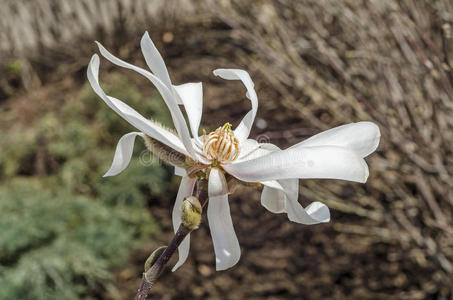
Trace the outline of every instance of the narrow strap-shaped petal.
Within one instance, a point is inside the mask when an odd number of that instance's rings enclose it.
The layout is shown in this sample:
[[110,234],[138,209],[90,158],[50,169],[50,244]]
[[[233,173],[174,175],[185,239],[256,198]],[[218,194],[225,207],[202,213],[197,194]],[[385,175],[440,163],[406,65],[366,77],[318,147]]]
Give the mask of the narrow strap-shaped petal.
[[144,133],[181,153],[188,155],[186,150],[180,139],[172,133],[142,116],[132,108],[118,99],[106,95],[100,86],[98,77],[99,69],[99,58],[97,54],[94,54],[90,62],[87,71],[87,77],[93,89],[102,99],[108,106],[123,118],[132,125]]
[[216,257],[216,270],[218,271],[227,269],[235,265],[239,260],[241,252],[238,240],[233,227],[228,200],[227,189],[227,184],[223,174],[218,168],[213,168],[210,173],[208,188],[209,200],[207,214]]
[[285,208],[287,212],[289,220],[298,223],[307,225],[311,225],[328,222],[330,221],[330,212],[327,206],[320,202],[314,202],[309,205],[304,209],[300,203],[296,200],[292,199],[288,199],[285,203]]
[[345,148],[329,146],[321,146],[319,147],[303,147],[292,149],[287,149],[280,151],[276,151],[254,159],[222,166],[225,171],[239,179],[248,182],[260,182],[264,181],[294,178],[340,179],[365,183],[369,174],[368,167],[365,161],[358,155],[354,152]]
[[215,75],[227,80],[241,80],[246,88],[247,92],[246,97],[251,101],[252,109],[249,111],[235,130],[234,132],[236,137],[240,142],[248,138],[255,118],[258,107],[258,99],[255,91],[253,82],[250,77],[250,75],[246,71],[238,69],[217,69],[213,71],[214,75]]
[[136,136],[144,137],[144,134],[140,132],[132,132],[122,136],[117,145],[112,164],[110,168],[104,175],[104,177],[110,176],[114,176],[122,172],[129,164],[132,156],[134,143]]
[[[277,213],[286,212],[290,221],[307,225],[329,222],[330,220],[330,212],[327,206],[320,202],[313,202],[305,208],[298,202],[299,188],[298,179],[288,179],[284,180],[262,182],[264,186],[263,193],[267,193],[267,195],[262,195],[262,205],[272,212]],[[264,204],[263,201],[263,196],[264,198]]]
[[192,135],[199,145],[202,145],[199,138],[198,133],[200,123],[202,115],[203,105],[203,96],[202,83],[201,82],[197,83],[188,83],[176,86],[173,86],[181,101],[185,108],[189,122],[191,130]]
[[[182,210],[181,212],[182,203],[185,197],[192,195],[196,179],[197,178],[191,178],[187,176],[184,176],[181,181],[175,203],[173,209],[172,215],[172,219],[174,231],[176,233],[181,223],[181,216]],[[190,235],[189,233],[182,242],[178,248],[179,257],[178,261],[171,271],[175,272],[186,260],[188,256],[190,245]]]
[[228,186],[224,175],[222,171],[218,168],[212,168],[209,174],[208,189],[208,194],[210,197],[228,194]]
[[114,56],[104,48],[101,44],[97,42],[97,44],[102,55],[111,62],[117,65],[125,68],[130,69],[142,75],[152,82],[159,91],[168,107],[172,117],[173,122],[178,133],[187,151],[193,159],[197,160],[197,156],[194,150],[188,128],[186,122],[178,105],[175,97],[170,89],[157,77],[153,74],[141,68],[137,67],[122,60]]
[[222,196],[210,197],[209,200],[207,214],[216,257],[216,270],[218,271],[225,270],[234,266],[239,261],[241,252],[238,240],[233,227],[227,195],[220,195]]
[[289,220],[298,223],[308,225],[322,223],[330,221],[330,212],[327,206],[320,202],[314,202],[309,205],[305,208],[298,202],[299,192],[299,179],[287,179],[285,180],[279,180],[279,182],[283,188],[286,196],[285,207],[285,211],[287,212]]
[[290,147],[293,148],[319,146],[335,146],[344,147],[352,150],[362,157],[365,157],[375,151],[379,143],[381,134],[378,126],[371,122],[359,122],[355,123],[352,123],[340,126],[324,131]]
[[162,57],[149,36],[148,32],[146,31],[141,40],[141,47],[142,53],[148,66],[153,73],[166,85],[168,89],[171,89],[172,84],[164,61]]
[[150,38],[148,32],[145,32],[141,40],[141,50],[149,68],[172,92],[177,92],[175,96],[179,97],[182,103],[177,103],[184,105],[190,124],[192,135],[199,144],[200,142],[198,135],[198,130],[202,113],[202,105],[203,101],[202,86],[201,82],[199,83],[189,83],[177,86],[172,85],[165,63],[162,57],[154,44]]

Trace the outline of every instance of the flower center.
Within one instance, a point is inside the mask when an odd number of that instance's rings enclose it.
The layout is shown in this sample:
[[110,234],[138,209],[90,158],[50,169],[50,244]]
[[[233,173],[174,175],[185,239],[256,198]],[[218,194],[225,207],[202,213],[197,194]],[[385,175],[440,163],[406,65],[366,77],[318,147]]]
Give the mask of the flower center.
[[235,160],[239,155],[239,143],[237,139],[234,135],[234,133],[231,129],[231,123],[227,123],[219,128],[207,135],[204,131],[203,140],[203,151],[207,158],[211,160],[216,160],[219,162],[230,162]]

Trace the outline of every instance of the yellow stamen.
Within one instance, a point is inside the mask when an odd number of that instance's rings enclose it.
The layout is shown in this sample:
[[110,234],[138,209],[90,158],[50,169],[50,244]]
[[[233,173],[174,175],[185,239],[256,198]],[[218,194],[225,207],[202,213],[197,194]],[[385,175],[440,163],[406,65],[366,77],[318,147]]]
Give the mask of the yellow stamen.
[[218,128],[213,132],[206,135],[206,132],[203,128],[203,151],[207,158],[211,160],[215,160],[221,163],[234,161],[239,155],[239,143],[237,139],[234,135],[234,133],[231,129],[231,123],[226,123],[226,124]]

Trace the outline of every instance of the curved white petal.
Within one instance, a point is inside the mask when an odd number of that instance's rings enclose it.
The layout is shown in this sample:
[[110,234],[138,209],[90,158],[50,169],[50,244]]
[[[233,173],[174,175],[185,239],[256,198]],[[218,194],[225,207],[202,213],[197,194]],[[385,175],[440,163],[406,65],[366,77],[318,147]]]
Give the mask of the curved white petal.
[[289,220],[298,223],[308,225],[316,224],[330,221],[330,212],[327,206],[320,202],[314,202],[309,205],[304,209],[298,201],[299,193],[299,184],[298,179],[287,179],[285,180],[280,180],[279,182],[283,188],[286,196],[285,207],[285,211],[287,212]]
[[327,206],[320,202],[314,202],[312,203],[304,209],[300,203],[296,199],[296,201],[288,199],[285,203],[285,208],[287,212],[289,220],[298,223],[307,225],[311,225],[321,223],[330,222],[330,212]]
[[[279,181],[273,180],[261,182],[264,186],[261,196],[261,203],[265,208],[274,213],[280,213],[287,212],[289,220],[303,224],[315,224],[330,221],[330,213],[328,207],[318,201],[311,204],[304,209],[298,202],[299,190],[299,186],[298,179],[284,179]],[[250,139],[244,144],[251,152],[243,157],[243,161],[249,160],[261,157],[275,151],[281,151],[276,145],[270,144],[259,144],[255,141]],[[223,167],[228,169],[228,165]]]
[[267,155],[254,159],[222,166],[225,171],[239,179],[248,182],[261,182],[263,181],[296,178],[340,179],[365,183],[369,174],[368,167],[363,159],[353,151],[341,147],[325,146],[317,147],[303,147],[279,151],[275,151]]
[[136,136],[144,137],[144,134],[140,132],[132,132],[122,136],[117,145],[112,164],[109,170],[105,173],[103,177],[114,176],[122,172],[129,164],[132,156],[134,143]]
[[227,80],[241,80],[246,88],[247,92],[246,97],[251,101],[252,109],[249,111],[235,130],[234,132],[236,136],[240,142],[248,138],[251,129],[255,118],[258,106],[258,99],[256,93],[254,89],[254,84],[249,75],[246,71],[238,69],[217,69],[213,71],[214,75],[215,75]]
[[171,89],[172,85],[165,63],[162,57],[152,41],[149,36],[148,32],[145,32],[141,40],[141,47],[142,53],[148,66],[153,73],[166,85],[168,89]]
[[[196,179],[197,178],[191,178],[187,176],[184,176],[181,181],[175,203],[173,208],[172,215],[172,219],[174,231],[176,233],[181,223],[181,211],[182,203],[185,197],[192,195]],[[188,256],[190,245],[190,235],[189,233],[182,242],[178,248],[179,257],[178,261],[171,271],[175,272],[186,260]]]
[[239,260],[241,252],[238,240],[233,227],[228,200],[227,189],[227,184],[223,174],[218,168],[212,168],[209,178],[208,187],[209,200],[207,214],[216,257],[216,270],[218,271],[227,269],[235,265]]
[[88,79],[93,89],[103,100],[108,106],[123,118],[132,125],[144,133],[181,153],[188,155],[187,151],[179,138],[172,133],[166,130],[160,126],[145,118],[132,108],[118,99],[106,95],[100,86],[98,77],[99,71],[99,58],[97,54],[94,54],[88,66],[87,73]]
[[199,127],[202,115],[203,103],[203,96],[202,83],[200,82],[198,83],[188,83],[176,86],[173,86],[179,96],[182,103],[178,103],[184,105],[188,118],[191,130],[192,135],[201,146],[201,143],[198,134]]
[[344,147],[352,150],[362,157],[365,157],[375,151],[379,143],[381,134],[378,126],[371,122],[358,122],[356,123],[352,123],[340,126],[324,131],[290,147],[293,148],[319,146],[335,146]]
[[282,213],[286,212],[285,209],[285,205],[286,197],[284,192],[276,189],[265,186],[264,185],[261,195],[261,203],[263,207],[264,207],[268,210],[273,213]]
[[328,207],[324,204],[320,202],[316,201],[317,202],[313,202],[305,208],[305,211],[313,218],[317,220],[321,223],[329,222],[330,220],[330,211]]
[[176,91],[176,101],[180,104],[184,104],[191,128],[192,135],[199,144],[198,131],[202,113],[202,83],[189,83],[177,86],[172,85],[165,63],[162,57],[154,44],[150,38],[148,32],[145,32],[141,40],[141,49],[147,64],[150,69],[167,87],[172,92]]
[[[277,181],[273,180],[274,181],[261,182],[264,186],[261,195],[261,203],[263,207],[274,213],[281,213],[285,212],[285,206],[286,196],[281,185]],[[246,139],[241,145],[241,153],[237,161],[244,161],[253,159],[269,154],[270,152],[280,150],[280,148],[275,145],[271,144],[259,144],[256,140],[250,139]]]
[[[327,206],[320,202],[313,202],[304,209],[298,201],[299,189],[298,179],[287,179],[285,180],[262,182],[265,186],[263,190],[262,199],[263,206],[272,212],[277,213],[286,212],[290,221],[307,225],[311,225],[330,221],[330,212]],[[263,196],[264,197],[266,203],[263,203]],[[263,195],[264,193],[268,193],[264,196]]]
[[145,77],[153,83],[160,93],[168,107],[172,117],[173,122],[178,133],[187,151],[193,159],[197,160],[197,156],[195,153],[187,125],[183,115],[177,103],[177,99],[171,90],[157,77],[153,74],[141,68],[137,67],[122,60],[114,56],[103,47],[100,43],[96,42],[102,55],[108,60],[114,64],[137,72]]

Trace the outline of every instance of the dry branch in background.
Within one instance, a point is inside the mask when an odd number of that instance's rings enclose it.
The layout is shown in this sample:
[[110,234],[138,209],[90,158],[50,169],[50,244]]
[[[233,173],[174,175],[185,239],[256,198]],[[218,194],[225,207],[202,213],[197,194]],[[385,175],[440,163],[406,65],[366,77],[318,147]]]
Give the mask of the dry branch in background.
[[[220,109],[226,114],[239,114],[237,106],[223,104],[243,99],[241,93],[219,91],[207,68],[240,66],[248,69],[254,79],[261,106],[259,116],[268,121],[267,131],[261,132],[269,136],[274,144],[289,145],[316,131],[357,120],[372,120],[380,125],[382,136],[379,152],[368,161],[374,167],[366,186],[326,181],[304,181],[301,196],[312,201],[320,201],[341,212],[333,215],[331,226],[314,229],[325,236],[316,237],[305,228],[281,226],[283,221],[252,209],[257,205],[248,194],[238,201],[232,200],[233,215],[246,215],[251,220],[237,227],[239,239],[250,254],[231,275],[211,274],[204,269],[208,245],[194,245],[194,266],[174,279],[163,280],[163,284],[177,285],[173,295],[179,295],[196,276],[202,276],[193,289],[192,297],[224,295],[232,287],[231,299],[269,297],[283,300],[303,293],[309,300],[321,297],[374,299],[378,298],[425,299],[432,295],[451,295],[453,278],[453,76],[453,3],[447,0],[433,1],[288,1],[195,1],[184,14],[178,14],[185,5],[156,6],[139,9],[146,2],[121,1],[40,1],[16,1],[0,14],[19,16],[22,25],[13,27],[11,19],[0,16],[0,52],[12,58],[31,59],[35,57],[56,49],[70,55],[75,65],[78,58],[86,64],[88,57],[80,57],[73,40],[91,40],[97,36],[115,38],[115,33],[124,33],[121,38],[128,41],[138,39],[134,34],[155,25],[156,35],[171,31],[175,38],[165,48],[171,67],[184,65],[181,77],[212,82],[212,86],[205,88],[209,114]],[[33,5],[41,5],[39,17],[29,13]],[[276,132],[282,121],[293,131]],[[197,63],[185,64],[185,58],[200,57]],[[83,19],[99,11],[110,11],[98,17]],[[72,18],[55,18],[65,10]],[[134,48],[124,54],[134,58]],[[261,242],[263,235],[275,240]],[[273,263],[265,263],[265,256]],[[220,57],[231,57],[227,62]],[[218,123],[214,116],[209,121]]]
[[371,1],[358,6],[352,1],[273,1],[245,7],[238,3],[220,8],[212,5],[212,11],[224,22],[232,27],[234,39],[255,55],[252,64],[281,93],[282,103],[290,109],[296,109],[302,119],[309,120],[312,125],[323,129],[326,124],[335,125],[357,119],[379,121],[382,131],[381,156],[370,160],[381,169],[371,177],[365,189],[354,185],[353,200],[346,204],[337,197],[338,187],[327,188],[324,183],[310,183],[310,199],[327,202],[331,207],[369,219],[366,225],[334,224],[335,228],[341,231],[374,236],[383,242],[396,243],[421,267],[430,266],[434,271],[431,280],[450,284],[453,277],[453,229],[452,225],[453,187],[452,147],[453,143],[453,94],[452,59],[453,41],[451,35],[453,4],[447,1],[425,2],[400,1],[398,5],[393,1]]

